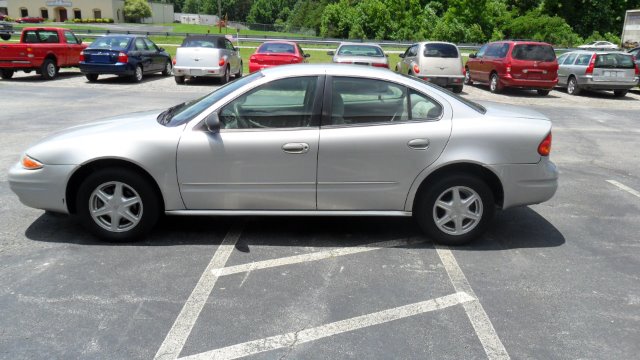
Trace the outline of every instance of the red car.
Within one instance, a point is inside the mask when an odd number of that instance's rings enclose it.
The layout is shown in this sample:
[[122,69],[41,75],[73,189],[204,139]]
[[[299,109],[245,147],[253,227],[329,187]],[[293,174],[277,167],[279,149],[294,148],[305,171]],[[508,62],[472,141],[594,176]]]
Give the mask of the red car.
[[261,46],[257,48],[255,53],[250,56],[249,61],[249,70],[251,73],[269,67],[280,65],[299,63],[307,62],[306,59],[311,55],[305,54],[298,44],[294,42],[280,41],[270,41],[268,42],[264,42]]
[[40,17],[22,17],[15,20],[18,23],[40,23],[44,22],[44,18]]
[[500,41],[486,44],[475,54],[471,54],[465,67],[465,84],[472,84],[473,82],[488,83],[492,93],[499,93],[504,87],[509,87],[529,89],[535,89],[541,95],[546,95],[554,88],[558,81],[558,65],[555,52],[552,46],[546,43],[530,41]]

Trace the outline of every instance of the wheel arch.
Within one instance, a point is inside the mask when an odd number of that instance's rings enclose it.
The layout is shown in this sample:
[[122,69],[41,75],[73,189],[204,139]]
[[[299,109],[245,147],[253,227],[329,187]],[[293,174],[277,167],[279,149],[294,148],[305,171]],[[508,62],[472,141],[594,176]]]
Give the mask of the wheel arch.
[[83,181],[91,174],[101,169],[110,168],[124,168],[135,171],[147,180],[153,187],[154,191],[158,197],[160,205],[164,208],[161,210],[163,213],[165,204],[164,197],[157,182],[150,173],[140,166],[130,161],[119,159],[110,158],[106,159],[98,159],[84,164],[77,169],[70,177],[65,190],[65,197],[69,214],[76,214],[77,212],[76,206],[77,190]]
[[474,162],[459,162],[444,165],[427,174],[422,180],[419,180],[417,187],[415,182],[410,191],[409,196],[405,207],[407,211],[413,211],[418,200],[427,189],[429,184],[442,177],[454,174],[459,174],[472,175],[478,177],[486,183],[492,191],[496,205],[501,208],[504,200],[504,192],[503,185],[498,175],[486,167]]

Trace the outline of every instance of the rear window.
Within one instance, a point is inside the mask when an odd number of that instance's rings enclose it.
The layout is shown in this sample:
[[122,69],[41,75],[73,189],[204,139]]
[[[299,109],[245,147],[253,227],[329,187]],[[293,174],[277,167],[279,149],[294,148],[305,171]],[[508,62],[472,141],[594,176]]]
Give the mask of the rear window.
[[216,48],[224,48],[225,46],[224,41],[221,42],[218,38],[205,39],[201,38],[186,38],[183,42],[181,46],[184,47],[193,47]]
[[458,50],[456,46],[449,44],[425,44],[423,55],[426,57],[451,58],[458,58]]
[[295,54],[295,49],[294,45],[290,44],[282,43],[265,43],[258,48],[257,53],[286,53]]
[[514,46],[512,53],[512,57],[518,60],[541,61],[554,61],[556,58],[555,53],[553,49],[550,45],[532,44],[519,44]]
[[23,40],[26,43],[59,43],[59,39],[58,35],[56,31],[42,30],[37,31],[33,30],[29,31],[25,31]]
[[113,37],[103,37],[96,40],[91,44],[89,45],[88,49],[99,49],[118,50],[118,51],[127,49],[131,40],[131,37],[115,36]]
[[595,67],[598,68],[613,68],[634,69],[635,67],[632,56],[627,54],[622,54],[614,53],[612,54],[600,54],[596,56]]
[[375,46],[363,45],[344,45],[339,48],[337,55],[348,56],[365,56],[380,57],[384,57],[384,54],[381,48]]

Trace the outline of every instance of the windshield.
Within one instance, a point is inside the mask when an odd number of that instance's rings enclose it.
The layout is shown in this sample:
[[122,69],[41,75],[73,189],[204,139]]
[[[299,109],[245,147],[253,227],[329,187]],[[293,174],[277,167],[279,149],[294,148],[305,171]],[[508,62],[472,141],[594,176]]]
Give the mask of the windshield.
[[256,52],[259,53],[286,53],[295,54],[295,50],[294,45],[285,43],[265,43],[260,46]]
[[402,76],[410,79],[414,81],[418,81],[425,85],[426,85],[436,90],[444,93],[452,97],[471,108],[477,112],[482,114],[486,114],[486,108],[479,104],[468,99],[462,97],[446,89],[434,84],[419,78],[412,76],[404,74],[399,74]]
[[596,58],[595,65],[593,65],[597,68],[610,68],[635,69],[635,66],[632,55],[628,54],[613,53],[609,54],[598,54]]
[[234,91],[247,84],[263,76],[261,72],[256,72],[250,75],[231,82],[215,90],[211,93],[201,98],[180,104],[170,108],[161,113],[157,118],[158,122],[163,125],[170,127],[179,126],[189,121],[218,101]]
[[88,46],[88,49],[97,49],[122,50],[127,50],[131,37],[117,36],[112,37],[105,37],[97,39],[93,43]]
[[423,53],[425,57],[453,58],[458,58],[458,51],[456,46],[449,44],[442,44],[436,43],[434,44],[426,44],[424,48],[424,52]]
[[555,53],[553,49],[550,45],[534,44],[519,44],[514,46],[512,53],[512,57],[519,60],[540,61],[554,61],[556,58]]
[[339,49],[337,55],[346,56],[365,56],[380,57],[384,57],[384,54],[381,48],[375,46],[365,45],[342,45]]

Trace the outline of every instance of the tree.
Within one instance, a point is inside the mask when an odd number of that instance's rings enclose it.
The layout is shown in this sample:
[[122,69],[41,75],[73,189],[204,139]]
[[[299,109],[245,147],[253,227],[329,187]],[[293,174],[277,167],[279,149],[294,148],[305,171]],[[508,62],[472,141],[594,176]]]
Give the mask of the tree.
[[150,5],[144,0],[125,0],[124,7],[124,12],[125,18],[131,21],[140,21],[144,18],[151,17],[152,15],[152,11]]

